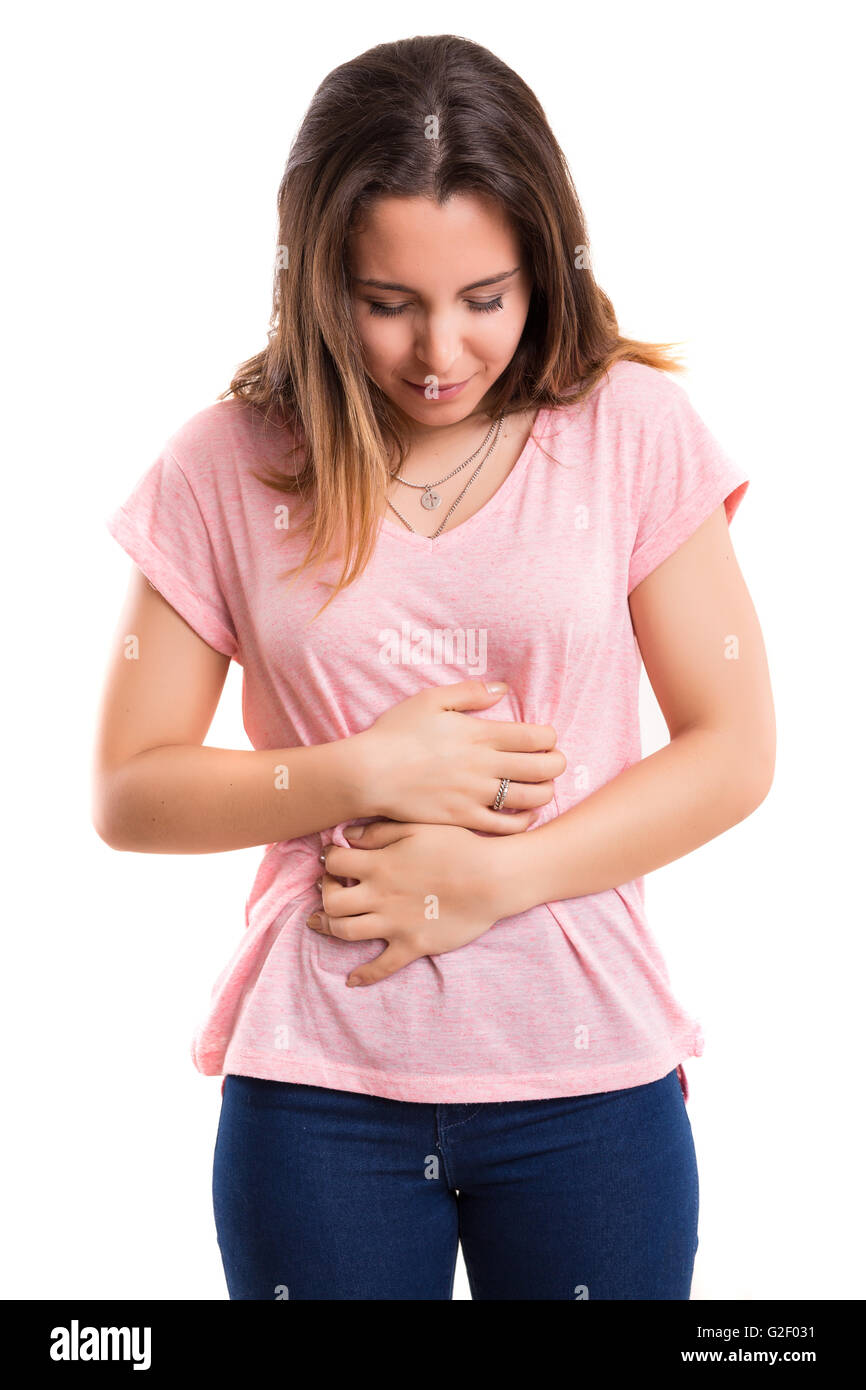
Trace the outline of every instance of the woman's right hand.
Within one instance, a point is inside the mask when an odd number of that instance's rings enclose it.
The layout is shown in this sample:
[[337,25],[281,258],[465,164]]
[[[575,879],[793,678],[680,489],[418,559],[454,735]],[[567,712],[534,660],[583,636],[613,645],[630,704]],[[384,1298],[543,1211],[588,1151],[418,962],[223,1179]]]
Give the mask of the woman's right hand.
[[[463,711],[492,707],[508,691],[506,682],[491,682],[496,688],[490,691],[482,680],[470,679],[456,683],[432,686],[392,706],[358,737],[365,749],[371,798],[377,816],[407,822],[461,825],[469,829],[505,835],[525,831],[535,818],[535,811],[553,799],[553,780],[568,766],[564,754],[555,747],[557,734],[553,726],[474,718]],[[504,813],[491,809],[503,777],[510,778]]]

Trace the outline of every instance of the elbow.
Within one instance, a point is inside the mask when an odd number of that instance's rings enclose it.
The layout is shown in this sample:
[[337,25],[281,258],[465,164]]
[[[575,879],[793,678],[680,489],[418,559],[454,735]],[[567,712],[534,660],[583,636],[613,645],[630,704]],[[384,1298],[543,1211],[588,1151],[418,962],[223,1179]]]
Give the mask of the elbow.
[[776,736],[775,719],[771,716],[768,729],[754,756],[753,761],[756,768],[756,790],[757,796],[756,807],[762,803],[768,795],[774,781],[776,757]]
[[98,836],[108,848],[117,851],[123,851],[126,847],[120,843],[116,837],[112,833],[107,833],[98,825],[94,822],[94,828]]
[[120,849],[115,831],[115,827],[109,815],[106,814],[106,808],[101,806],[94,806],[91,813],[91,823],[96,833],[106,846],[112,849]]
[[775,770],[775,741],[771,746],[753,750],[744,762],[744,766],[748,768],[748,775],[743,778],[743,788],[746,808],[745,815],[749,815],[761,805],[769,794],[774,780]]
[[727,806],[732,817],[731,824],[735,824],[752,814],[768,796],[774,779],[775,767],[775,737],[758,740],[753,737],[745,737],[740,730],[716,727],[709,729],[705,727],[712,739],[717,793]]
[[103,843],[113,850],[123,850],[128,848],[121,833],[122,817],[119,813],[118,797],[114,779],[103,773],[95,775],[92,785],[90,818],[92,826]]
[[777,740],[776,721],[772,698],[769,693],[759,713],[752,718],[749,731],[740,736],[746,750],[745,764],[750,770],[750,787],[753,799],[752,810],[756,809],[767,797],[774,782]]
[[766,798],[770,791],[774,780],[775,768],[775,751],[772,756],[768,761],[767,769],[765,777],[761,784],[761,789],[758,805]]

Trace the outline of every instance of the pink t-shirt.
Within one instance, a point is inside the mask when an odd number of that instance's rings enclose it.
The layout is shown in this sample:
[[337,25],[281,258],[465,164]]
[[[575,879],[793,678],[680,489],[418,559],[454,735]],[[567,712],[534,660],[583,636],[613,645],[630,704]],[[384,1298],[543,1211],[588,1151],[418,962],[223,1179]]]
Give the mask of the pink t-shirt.
[[[638,697],[641,661],[627,602],[631,590],[680,546],[723,501],[729,523],[749,485],[743,470],[724,453],[673,376],[640,364],[620,362],[582,405],[540,412],[532,435],[511,473],[481,510],[435,539],[409,532],[391,512],[382,520],[370,566],[310,627],[304,625],[330,592],[320,581],[339,577],[335,560],[288,591],[277,575],[303,558],[304,538],[287,539],[285,507],[301,507],[250,476],[266,459],[286,467],[286,437],[236,398],[209,405],[181,426],[107,523],[109,531],[171,605],[206,642],[243,665],[243,722],[253,748],[272,749],[332,741],[364,730],[385,710],[424,687],[476,677],[506,679],[511,690],[492,707],[469,715],[553,725],[568,762],[539,825],[574,806],[641,758]],[[384,941],[345,942],[310,931],[305,919],[318,904],[319,853],[329,839],[345,845],[345,821],[331,830],[266,846],[246,904],[245,926],[236,950],[220,975],[192,1045],[194,1065],[208,1076],[235,1073],[422,1102],[477,1102],[560,1097],[635,1086],[660,1078],[703,1049],[701,1029],[675,999],[661,953],[646,924],[642,878],[593,895],[540,905],[501,921],[461,949],[415,961],[380,983],[353,991],[344,985],[351,968],[380,954]]]

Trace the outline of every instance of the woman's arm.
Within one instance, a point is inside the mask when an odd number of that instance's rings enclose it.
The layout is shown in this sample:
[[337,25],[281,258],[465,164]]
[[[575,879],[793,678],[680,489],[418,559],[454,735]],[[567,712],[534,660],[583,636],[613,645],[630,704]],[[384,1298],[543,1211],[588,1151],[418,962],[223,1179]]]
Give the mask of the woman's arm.
[[[526,829],[535,810],[553,798],[553,780],[566,766],[551,727],[465,717],[465,712],[494,706],[504,693],[475,680],[427,689],[387,710],[368,731],[327,743],[269,750],[231,750],[202,746],[223,689],[230,658],[210,647],[174,610],[136,568],[108,672],[94,753],[92,820],[102,839],[114,849],[156,853],[210,853],[293,839],[355,818],[378,816],[466,826],[510,837]],[[505,818],[490,809],[501,774],[512,776],[521,812]]]
[[186,743],[145,749],[115,768],[92,819],[101,837],[114,849],[147,853],[197,854],[226,851],[295,838],[334,825],[343,820],[368,815],[363,757],[355,737],[319,745],[269,750],[232,750]]
[[745,750],[723,730],[696,728],[677,735],[668,745],[627,769],[581,802],[529,833],[514,837],[504,854],[498,842],[490,841],[488,861],[496,921],[538,905],[594,894],[628,883],[693,851],[749,816],[769,792],[769,781],[743,769]]
[[189,854],[237,849],[272,842],[336,823],[343,817],[365,814],[363,761],[353,756],[355,744],[349,739],[320,747],[246,751],[201,746],[211,724],[231,660],[205,643],[146,579],[138,567],[133,567],[128,595],[114,639],[99,712],[92,771],[92,821],[102,839],[115,850]]
[[504,845],[488,840],[482,849],[497,885],[497,919],[539,904],[599,893],[629,882],[693,851],[751,814],[768,794],[774,775],[776,736],[774,709],[766,654],[757,615],[732,548],[723,505],[675,552],[631,592],[631,616],[646,670],[671,735],[670,743],[617,776],[568,811]]
[[[732,550],[724,507],[720,507],[682,546],[633,590],[630,601],[633,623],[645,666],[671,735],[670,744],[622,772],[577,805],[537,828],[507,841],[420,826],[399,827],[377,822],[366,827],[356,849],[328,846],[323,884],[324,912],[316,927],[345,939],[385,938],[390,944],[380,957],[353,972],[353,979],[371,985],[421,955],[458,949],[494,925],[535,905],[599,893],[629,882],[686,854],[747,817],[767,795],[774,775],[775,719],[765,651],[757,616]],[[431,920],[425,904],[433,896],[439,905],[437,920]],[[357,879],[357,885],[341,886],[340,878]]]

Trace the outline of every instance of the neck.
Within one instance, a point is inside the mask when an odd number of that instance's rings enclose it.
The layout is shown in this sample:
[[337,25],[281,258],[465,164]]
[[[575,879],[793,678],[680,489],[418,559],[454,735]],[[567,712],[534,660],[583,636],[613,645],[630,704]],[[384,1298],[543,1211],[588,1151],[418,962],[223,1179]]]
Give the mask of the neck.
[[494,422],[479,409],[461,420],[449,425],[433,426],[421,425],[416,421],[407,419],[409,442],[407,458],[417,461],[450,460],[457,462],[473,453],[480,445]]

